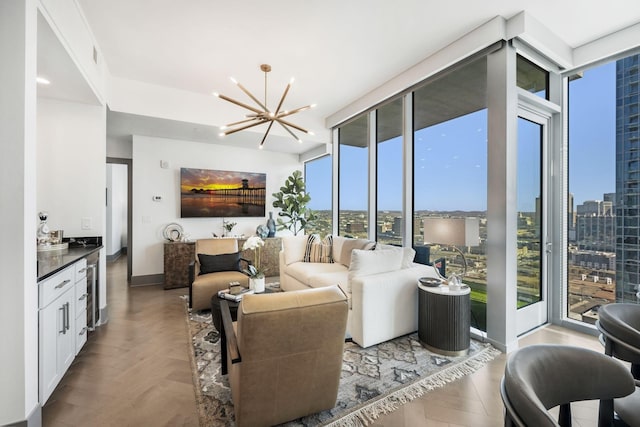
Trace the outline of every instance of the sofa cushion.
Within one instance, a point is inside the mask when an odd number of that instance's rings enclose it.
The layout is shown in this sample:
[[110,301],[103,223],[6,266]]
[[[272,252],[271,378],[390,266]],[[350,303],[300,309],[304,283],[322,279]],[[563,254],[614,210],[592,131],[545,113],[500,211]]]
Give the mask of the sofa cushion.
[[375,249],[376,242],[366,239],[357,239],[345,238],[341,245],[339,262],[348,268],[351,262],[351,256],[352,250],[370,250]]
[[294,263],[287,266],[286,273],[300,282],[310,286],[311,278],[320,275],[338,272],[347,272],[347,268],[340,264],[336,263],[311,263],[297,262],[299,263]]
[[402,268],[404,253],[401,247],[396,249],[376,250],[365,250],[353,249],[351,256],[351,263],[349,269],[349,279],[360,276],[376,274],[399,270]]
[[410,268],[415,264],[413,262],[415,258],[415,250],[410,247],[402,247],[377,243],[375,250],[395,250],[402,249],[403,253],[403,259],[401,269]]
[[226,271],[239,271],[240,252],[216,255],[202,254],[198,254],[198,258],[200,266],[200,274],[205,274]]
[[308,236],[304,235],[297,236],[287,236],[282,238],[282,244],[284,259],[285,264],[288,265],[297,262],[303,261],[305,250],[305,246],[307,242]]

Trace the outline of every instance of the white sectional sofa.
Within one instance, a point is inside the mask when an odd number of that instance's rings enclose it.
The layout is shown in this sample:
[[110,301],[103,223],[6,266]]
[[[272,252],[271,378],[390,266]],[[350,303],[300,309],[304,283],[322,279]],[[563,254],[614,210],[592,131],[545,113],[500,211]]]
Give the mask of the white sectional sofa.
[[418,291],[417,282],[420,277],[438,277],[436,270],[431,266],[413,263],[415,252],[412,248],[403,248],[387,245],[383,245],[364,239],[353,239],[333,236],[330,259],[334,262],[305,262],[304,258],[309,236],[283,237],[283,248],[280,254],[280,278],[281,288],[287,291],[320,287],[338,284],[349,297],[349,314],[347,330],[353,341],[364,348],[403,335],[416,331],[418,326]]

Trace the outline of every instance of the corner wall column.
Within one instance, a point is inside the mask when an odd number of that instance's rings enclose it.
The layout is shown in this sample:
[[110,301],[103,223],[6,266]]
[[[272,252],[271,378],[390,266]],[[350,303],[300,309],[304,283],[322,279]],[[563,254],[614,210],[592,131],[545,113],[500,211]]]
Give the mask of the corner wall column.
[[488,55],[487,67],[488,145],[488,171],[487,182],[488,188],[487,215],[487,337],[489,341],[501,350],[507,352],[517,348],[517,247],[517,208],[516,203],[517,125],[516,50],[508,43],[502,49]]
[[37,53],[37,0],[2,0],[0,4],[0,56],[3,65],[0,69],[0,138],[2,144],[0,160],[0,205],[2,209],[2,220],[5,225],[3,237],[0,241],[0,270],[2,274],[2,285],[0,289],[0,335],[3,341],[0,351],[0,364],[2,371],[0,386],[0,425],[20,425],[41,426],[41,411],[38,402],[38,308],[36,246],[37,211],[36,202],[36,113],[37,95],[36,91]]

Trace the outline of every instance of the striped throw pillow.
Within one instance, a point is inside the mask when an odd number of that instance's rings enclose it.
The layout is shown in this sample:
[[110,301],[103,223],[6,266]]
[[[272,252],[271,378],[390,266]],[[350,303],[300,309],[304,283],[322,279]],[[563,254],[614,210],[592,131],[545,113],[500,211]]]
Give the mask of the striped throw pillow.
[[312,247],[315,242],[319,242],[321,240],[320,239],[319,235],[315,234],[310,234],[307,239],[307,241],[305,247],[305,251],[303,259],[303,262],[311,262],[311,257]]
[[333,241],[332,236],[328,235],[321,242],[315,241],[311,246],[310,262],[323,263],[333,263],[332,251]]

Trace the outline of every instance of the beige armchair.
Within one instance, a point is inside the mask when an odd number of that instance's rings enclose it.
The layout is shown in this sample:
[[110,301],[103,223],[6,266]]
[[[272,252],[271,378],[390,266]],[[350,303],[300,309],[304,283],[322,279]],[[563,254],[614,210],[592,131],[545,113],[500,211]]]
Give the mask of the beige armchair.
[[327,287],[305,290],[257,295],[246,295],[239,306],[236,324],[232,323],[227,301],[221,301],[223,325],[227,339],[228,369],[234,407],[236,426],[271,426],[335,407],[342,366],[342,362],[348,307],[346,296],[338,285]]
[[240,261],[246,261],[241,258],[238,249],[238,243],[236,239],[221,238],[223,239],[200,239],[195,242],[195,259],[189,266],[189,306],[194,311],[210,309],[211,297],[220,290],[228,288],[230,282],[238,282],[245,287],[249,286],[249,277],[240,271]]

